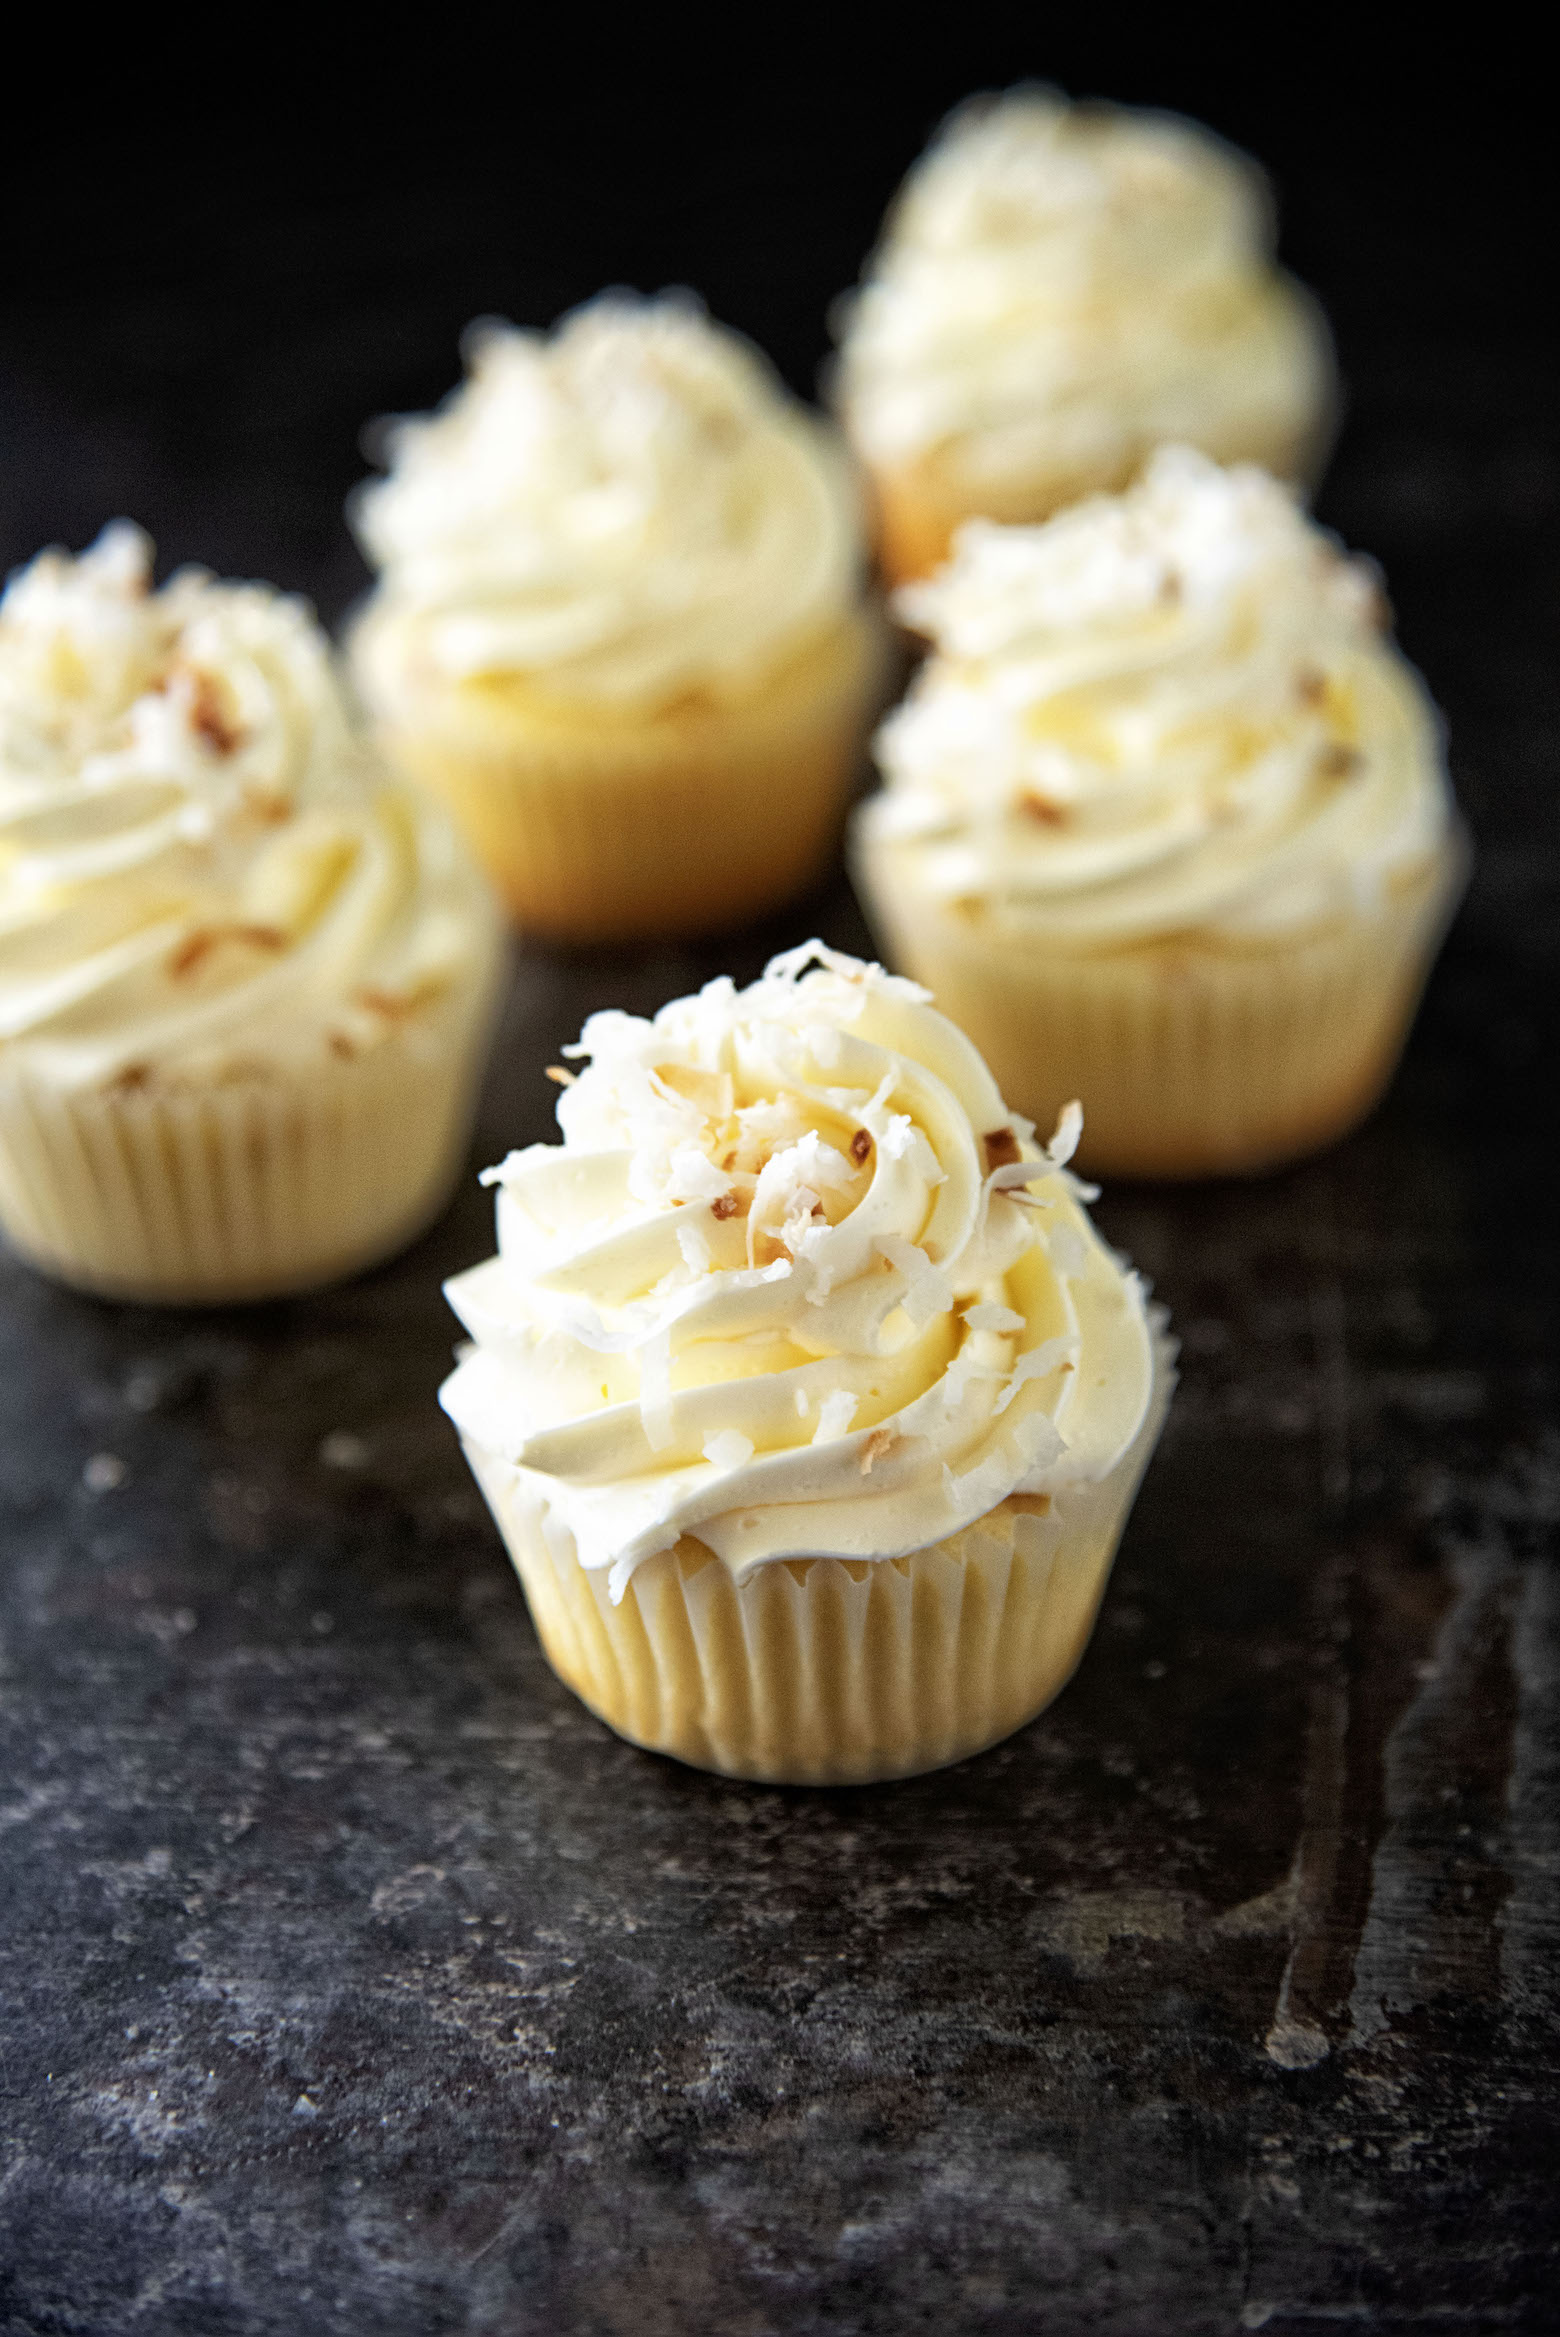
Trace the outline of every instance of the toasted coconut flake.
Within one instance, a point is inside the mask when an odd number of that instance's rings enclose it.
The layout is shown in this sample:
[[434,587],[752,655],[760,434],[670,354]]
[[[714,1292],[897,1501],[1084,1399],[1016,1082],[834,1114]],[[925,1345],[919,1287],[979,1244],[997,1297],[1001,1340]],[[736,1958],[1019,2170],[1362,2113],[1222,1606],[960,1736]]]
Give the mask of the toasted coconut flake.
[[365,1008],[390,1022],[401,1022],[414,1014],[439,987],[438,983],[424,982],[413,988],[394,992],[375,987],[360,989],[357,1000]]
[[186,978],[195,972],[212,952],[223,943],[234,942],[270,952],[277,952],[286,946],[286,936],[276,927],[257,924],[233,924],[200,928],[188,935],[172,952],[167,962],[170,975],[176,980]]
[[858,1128],[852,1136],[849,1149],[851,1159],[859,1166],[864,1165],[870,1156],[873,1148],[871,1134],[864,1128]]
[[860,1475],[865,1476],[870,1474],[876,1462],[890,1454],[900,1441],[897,1432],[884,1428],[873,1429],[862,1448],[859,1464]]
[[1018,796],[1018,807],[1024,816],[1038,824],[1051,827],[1061,827],[1068,824],[1070,816],[1067,808],[1033,789],[1026,789]]
[[562,1065],[553,1064],[545,1068],[544,1075],[547,1079],[564,1088],[570,1087],[576,1084],[578,1075]]
[[225,706],[225,693],[218,679],[202,670],[194,669],[189,672],[190,694],[189,720],[191,728],[219,755],[227,756],[233,752],[243,737],[242,727],[231,720]]
[[281,825],[293,815],[294,805],[289,797],[249,783],[241,789],[241,799],[245,808],[262,825]]
[[1021,1156],[1017,1138],[1011,1126],[1005,1125],[986,1134],[983,1139],[988,1172],[1018,1162]]

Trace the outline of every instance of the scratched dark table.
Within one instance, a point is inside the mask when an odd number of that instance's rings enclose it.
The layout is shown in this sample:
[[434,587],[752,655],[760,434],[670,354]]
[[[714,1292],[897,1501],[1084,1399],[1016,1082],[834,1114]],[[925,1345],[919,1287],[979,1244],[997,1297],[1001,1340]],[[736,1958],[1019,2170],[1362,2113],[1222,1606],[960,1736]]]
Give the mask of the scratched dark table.
[[[1211,112],[1279,165],[1293,256],[1332,305],[1352,400],[1322,514],[1385,563],[1405,641],[1443,703],[1479,868],[1395,1087],[1369,1126],[1321,1160],[1247,1185],[1107,1191],[1098,1214],[1172,1307],[1183,1380],[1081,1672],[1052,1710],[1001,1749],[940,1775],[875,1791],[787,1792],[723,1783],[621,1745],[554,1682],[434,1396],[455,1336],[438,1285],[490,1246],[477,1166],[551,1130],[543,1066],[596,1005],[645,1008],[815,929],[849,947],[865,938],[842,881],[760,933],[609,959],[519,954],[470,1166],[448,1215],[410,1254],[347,1287],[289,1305],[202,1316],[97,1305],[0,1258],[0,1895],[0,2329],[135,2337],[457,2332],[781,2333],[1553,2329],[1560,2276],[1560,1613],[1555,1071],[1560,914],[1554,378],[1506,226],[1525,184],[1503,163],[1448,191],[1430,125],[1380,155],[1343,127],[1323,158],[1259,82],[1244,102],[1161,72],[1057,69]],[[502,162],[422,153],[373,194],[325,180],[192,206],[173,166],[148,163],[120,211],[67,206],[47,259],[16,255],[0,319],[0,551],[11,562],[129,509],[178,557],[306,588],[334,622],[363,583],[339,514],[362,416],[439,394],[465,317],[495,307],[541,322],[603,281],[692,277],[806,383],[884,192],[944,102],[1031,60],[983,56],[846,139],[851,93],[820,90],[656,170],[618,120],[627,207],[592,149],[549,209],[522,137]]]

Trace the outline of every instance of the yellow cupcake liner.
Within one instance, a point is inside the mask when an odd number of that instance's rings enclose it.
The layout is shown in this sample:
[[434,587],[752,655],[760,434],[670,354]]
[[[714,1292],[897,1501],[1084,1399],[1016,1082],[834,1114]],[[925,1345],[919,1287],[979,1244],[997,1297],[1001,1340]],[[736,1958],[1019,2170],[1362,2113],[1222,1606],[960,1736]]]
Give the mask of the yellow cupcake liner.
[[895,845],[858,837],[858,877],[872,924],[891,962],[933,990],[938,1005],[978,1045],[1007,1100],[1046,1132],[1072,1097],[1084,1106],[1080,1165],[1111,1175],[1178,1178],[1262,1170],[1327,1146],[1367,1116],[1393,1074],[1439,941],[1466,880],[1467,854],[1460,837],[1369,909],[1312,934],[1267,946],[1233,947],[1193,934],[1097,955],[1044,950],[993,912],[930,900],[910,891]]
[[816,1558],[762,1564],[740,1584],[710,1551],[691,1537],[637,1567],[618,1605],[609,1598],[606,1572],[581,1567],[570,1532],[523,1492],[516,1471],[468,1444],[467,1454],[518,1572],[543,1649],[560,1679],[622,1737],[700,1768],[760,1782],[839,1786],[885,1780],[943,1767],[991,1746],[1037,1715],[1065,1686],[1085,1650],[1137,1483],[1159,1433],[1172,1379],[1169,1346],[1161,1339],[1153,1405],[1135,1441],[1104,1480],[1050,1497],[1010,1497],[972,1527],[904,1558],[866,1562]]
[[405,1246],[443,1207],[465,1156],[497,983],[490,964],[479,979],[433,1003],[350,1061],[324,1054],[318,1064],[250,1069],[230,1082],[67,1088],[19,1065],[0,1071],[0,1226],[18,1251],[45,1274],[103,1296],[158,1303],[209,1304],[272,1297],[338,1280]]
[[792,897],[820,874],[832,852],[888,670],[884,629],[875,612],[861,611],[746,698],[728,703],[694,696],[669,708],[628,715],[562,706],[500,682],[421,692],[404,676],[377,690],[374,670],[386,655],[383,641],[358,661],[380,706],[380,741],[389,758],[450,808],[523,931],[576,943],[673,936],[740,924]]

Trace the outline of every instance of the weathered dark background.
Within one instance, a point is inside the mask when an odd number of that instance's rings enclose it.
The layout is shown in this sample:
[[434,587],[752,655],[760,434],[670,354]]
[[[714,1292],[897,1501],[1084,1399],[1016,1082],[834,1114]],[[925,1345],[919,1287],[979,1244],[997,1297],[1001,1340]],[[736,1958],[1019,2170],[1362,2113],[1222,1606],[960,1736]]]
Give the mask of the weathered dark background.
[[[127,67],[124,108],[37,122],[18,160],[0,305],[0,559],[131,512],[178,558],[307,589],[334,620],[363,584],[339,515],[364,417],[438,396],[473,313],[542,321],[606,281],[695,283],[807,387],[882,201],[935,116],[966,89],[1032,73],[1203,114],[1276,168],[1290,255],[1333,312],[1352,400],[1323,515],[1385,562],[1405,639],[1444,706],[1480,868],[1392,1097],[1367,1130],[1318,1164],[1246,1187],[1108,1192],[1102,1222],[1155,1278],[1183,1337],[1183,1384],[1082,1673],[1049,1714],[1003,1749],[935,1779],[836,1795],[732,1787],[630,1751],[555,1685],[433,1397],[454,1335],[437,1280],[487,1248],[488,1206],[469,1181],[442,1227],[397,1265],[313,1302],[205,1318],[99,1307],[1,1262],[0,2329],[33,2333],[566,2333],[1124,2332],[1545,2330],[1560,2325],[1560,1611],[1556,1399],[1557,545],[1539,95],[1462,43],[1376,63],[1351,28],[1312,17],[1264,57],[1190,26],[1021,37],[997,11],[848,71],[821,17],[771,23],[759,72],[694,90],[695,36],[665,26],[658,72],[596,56],[571,72],[428,21],[403,72],[244,44],[191,58],[200,101],[170,97],[162,49]],[[543,1065],[597,1003],[646,1006],[807,932],[861,942],[843,886],[761,934],[698,952],[520,964],[475,1149],[481,1160],[548,1131]]]

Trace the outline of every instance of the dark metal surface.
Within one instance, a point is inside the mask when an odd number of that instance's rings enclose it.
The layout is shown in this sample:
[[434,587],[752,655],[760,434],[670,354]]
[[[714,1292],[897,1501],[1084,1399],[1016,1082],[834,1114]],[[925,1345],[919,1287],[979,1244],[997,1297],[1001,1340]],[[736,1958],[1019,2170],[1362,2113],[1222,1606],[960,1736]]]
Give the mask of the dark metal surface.
[[[1457,781],[1482,850],[1477,880],[1387,1107],[1329,1158],[1249,1186],[1107,1192],[1101,1221],[1154,1279],[1183,1339],[1182,1386],[1081,1673],[1050,1713],[999,1751],[935,1778],[819,1795],[722,1784],[620,1745],[554,1682],[434,1396],[454,1339],[438,1278],[488,1249],[489,1205],[470,1180],[436,1233],[383,1272],[308,1302],[204,1318],[101,1307],[0,1260],[0,1893],[0,2329],[44,2333],[783,2333],[1550,2329],[1560,2273],[1560,1633],[1556,1191],[1557,693],[1541,612],[1553,609],[1560,470],[1539,429],[1550,376],[1530,351],[1463,338],[1426,290],[1375,334],[1341,217],[1332,248],[1355,406],[1324,511],[1386,564],[1408,643],[1451,715]],[[357,584],[332,514],[372,372],[394,368],[390,283],[318,340],[332,418],[267,408],[293,484],[251,513],[272,441],[158,439],[159,380],[95,404],[61,385],[97,344],[69,296],[14,312],[5,552],[129,502],[215,561],[312,585],[333,615]],[[519,963],[472,1165],[549,1131],[544,1065],[596,1004],[645,1007],[812,930],[861,944],[843,887],[762,935],[692,953]]]

